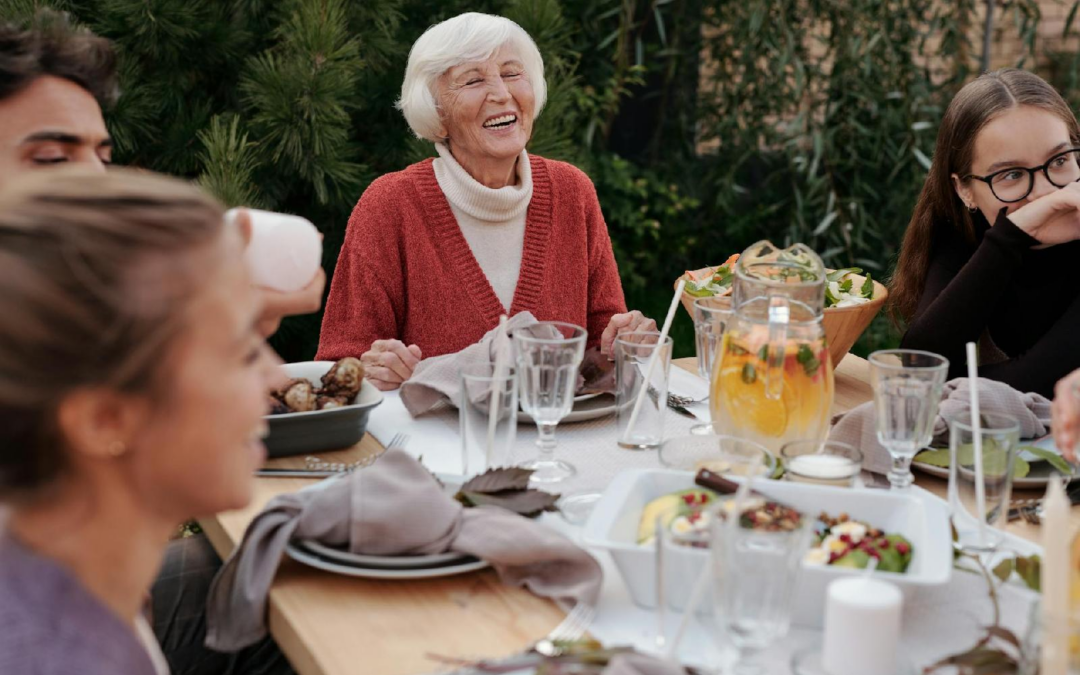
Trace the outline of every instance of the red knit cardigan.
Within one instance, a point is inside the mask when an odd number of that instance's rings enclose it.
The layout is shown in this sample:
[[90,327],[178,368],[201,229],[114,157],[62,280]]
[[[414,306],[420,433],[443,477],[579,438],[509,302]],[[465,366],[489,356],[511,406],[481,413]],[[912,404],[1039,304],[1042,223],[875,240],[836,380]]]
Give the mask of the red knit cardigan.
[[[375,340],[395,338],[420,347],[424,358],[455,352],[477,341],[497,324],[505,311],[469,247],[434,174],[430,158],[375,180],[365,191],[350,217],[326,304],[317,359],[330,360],[363,354]],[[540,320],[562,320],[587,328],[590,346],[596,344],[613,314],[627,311],[612,247],[593,184],[582,171],[566,163],[530,156],[534,188],[527,214],[520,274],[509,315],[528,310]]]

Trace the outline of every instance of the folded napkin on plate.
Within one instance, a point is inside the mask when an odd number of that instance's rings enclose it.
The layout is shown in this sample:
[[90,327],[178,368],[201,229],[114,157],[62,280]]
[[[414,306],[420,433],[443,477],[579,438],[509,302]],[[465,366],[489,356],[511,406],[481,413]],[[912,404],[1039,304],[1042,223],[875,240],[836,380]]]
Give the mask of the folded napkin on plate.
[[371,466],[304,491],[276,496],[248,527],[242,542],[213,580],[207,603],[207,647],[223,651],[235,651],[265,637],[267,596],[287,543],[293,539],[314,539],[326,545],[347,547],[350,552],[373,555],[418,555],[454,551],[472,555],[491,563],[505,584],[523,585],[536,594],[567,604],[579,602],[595,605],[602,582],[601,568],[589,554],[552,529],[497,507],[465,508],[450,496],[421,464],[400,450],[389,450]]
[[413,418],[429,411],[445,401],[457,406],[461,395],[460,371],[465,367],[476,364],[486,364],[495,360],[496,337],[537,323],[536,319],[530,312],[521,312],[508,319],[504,327],[497,327],[488,332],[476,343],[456,353],[424,359],[418,364],[412,375],[400,388],[400,399]]
[[[1046,435],[1049,430],[1051,401],[1037,393],[1022,393],[1001,382],[977,378],[980,412],[1005,414],[1015,417],[1019,422],[1021,438],[1036,438]],[[846,442],[860,449],[864,455],[863,469],[876,473],[886,473],[891,470],[892,461],[888,451],[877,441],[874,405],[872,401],[857,407],[840,417],[829,434],[829,440]],[[946,383],[934,428],[934,443],[948,443],[948,419],[970,419],[970,386],[968,378],[957,378]]]

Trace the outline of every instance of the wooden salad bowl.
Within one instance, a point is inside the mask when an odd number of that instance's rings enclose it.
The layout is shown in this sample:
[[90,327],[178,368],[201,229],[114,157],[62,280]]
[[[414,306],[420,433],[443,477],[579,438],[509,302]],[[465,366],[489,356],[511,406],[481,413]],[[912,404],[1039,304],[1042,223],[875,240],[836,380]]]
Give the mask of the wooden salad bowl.
[[[868,302],[848,307],[824,309],[823,324],[829,351],[834,367],[838,365],[880,311],[888,297],[888,290],[884,285],[875,280],[873,296]],[[681,298],[682,305],[693,320],[694,316],[694,302],[697,298],[684,291]],[[730,308],[732,297],[728,295],[712,299],[711,304],[721,308]],[[865,282],[865,276],[852,274],[853,284],[857,286]],[[695,272],[703,272],[712,268],[704,268]],[[678,278],[672,286],[678,285]]]

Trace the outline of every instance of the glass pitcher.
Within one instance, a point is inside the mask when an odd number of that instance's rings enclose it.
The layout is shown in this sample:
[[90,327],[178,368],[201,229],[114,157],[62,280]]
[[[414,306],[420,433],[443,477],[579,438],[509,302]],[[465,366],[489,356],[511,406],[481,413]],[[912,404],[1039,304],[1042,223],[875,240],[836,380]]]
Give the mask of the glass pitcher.
[[783,250],[764,240],[749,247],[736,263],[733,297],[733,315],[714,361],[710,395],[712,421],[719,422],[725,433],[753,440],[778,455],[780,447],[790,440],[821,439],[826,435],[834,393],[834,376],[822,321],[826,272],[818,255],[801,243]]

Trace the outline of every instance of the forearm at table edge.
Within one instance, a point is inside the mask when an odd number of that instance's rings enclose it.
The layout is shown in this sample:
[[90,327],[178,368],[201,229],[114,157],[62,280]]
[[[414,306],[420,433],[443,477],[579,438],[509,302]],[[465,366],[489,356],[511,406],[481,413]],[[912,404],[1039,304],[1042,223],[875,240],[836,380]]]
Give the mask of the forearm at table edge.
[[[970,341],[978,341],[998,305],[1001,296],[1021,264],[1023,251],[1038,242],[1015,226],[1002,212],[972,256],[952,278],[947,280],[940,279],[942,261],[933,260],[918,310],[901,342],[902,347],[929,351],[943,355],[951,360],[963,356],[964,345]],[[949,374],[960,375],[964,372],[962,365],[958,371],[954,362]]]

